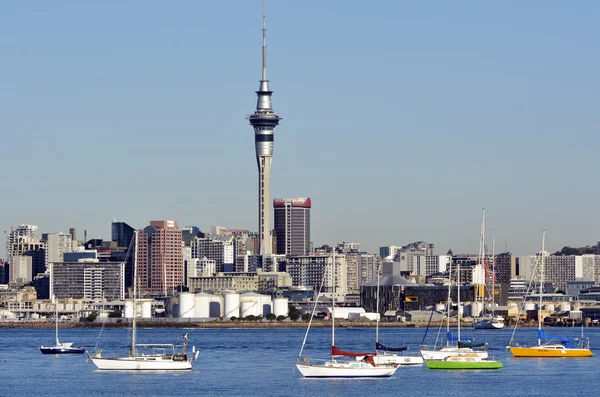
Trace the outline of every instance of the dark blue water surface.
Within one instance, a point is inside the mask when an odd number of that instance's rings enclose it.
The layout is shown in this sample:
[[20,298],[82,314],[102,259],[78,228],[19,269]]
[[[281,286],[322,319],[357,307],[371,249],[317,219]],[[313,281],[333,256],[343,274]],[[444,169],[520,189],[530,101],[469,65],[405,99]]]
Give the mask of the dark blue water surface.
[[[512,330],[463,330],[467,335],[487,339],[491,350],[504,364],[504,368],[494,371],[436,371],[421,367],[401,367],[392,378],[349,380],[303,379],[295,369],[294,363],[304,336],[305,329],[138,329],[138,343],[175,343],[187,331],[190,335],[190,342],[200,349],[200,355],[192,371],[176,373],[130,373],[97,371],[84,355],[61,356],[43,355],[39,352],[39,344],[54,344],[54,329],[0,329],[0,396],[7,396],[193,396],[411,396],[573,396],[596,395],[600,387],[600,328],[587,328],[584,333],[590,338],[595,357],[587,359],[514,359],[505,348]],[[129,331],[123,329],[96,329],[61,329],[61,339],[93,350],[97,342],[104,352],[126,353]],[[336,346],[348,350],[373,350],[375,328],[347,328],[336,330]],[[407,345],[416,354],[425,329],[386,328],[381,330],[380,342],[393,346]],[[305,352],[308,357],[326,358],[330,348],[330,329],[311,329]],[[516,339],[522,343],[535,343],[537,329],[518,329]],[[546,330],[553,334],[580,336],[580,329],[557,328]],[[427,340],[432,343],[437,331],[433,330]]]

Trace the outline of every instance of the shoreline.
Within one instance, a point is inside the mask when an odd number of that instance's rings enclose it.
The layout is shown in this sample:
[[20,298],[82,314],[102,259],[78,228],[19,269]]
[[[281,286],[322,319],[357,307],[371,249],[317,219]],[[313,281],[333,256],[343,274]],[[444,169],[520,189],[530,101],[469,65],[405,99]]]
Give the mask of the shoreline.
[[[249,321],[212,321],[206,322],[192,321],[188,322],[178,321],[137,321],[137,328],[199,328],[197,329],[226,328],[269,329],[276,328],[307,328],[308,322],[302,321],[296,321],[280,322],[275,320],[271,322]],[[59,328],[63,329],[76,328],[84,328],[95,329],[104,327],[107,328],[130,328],[131,324],[127,321],[120,322],[65,322],[59,323]],[[0,329],[43,329],[55,327],[55,321],[38,320],[40,321],[0,321]],[[336,328],[342,329],[365,328],[376,328],[376,322],[337,320]],[[427,328],[427,322],[409,322],[405,323],[391,322],[379,322],[379,328]],[[330,328],[332,323],[328,320],[312,321],[311,328]],[[534,324],[520,324],[518,328],[524,328],[537,327],[537,322]],[[472,323],[468,322],[460,323],[467,328],[472,327]],[[451,321],[450,326],[455,328],[458,324]],[[431,323],[430,327],[436,328],[440,325]],[[506,325],[504,329],[510,329],[514,325]]]

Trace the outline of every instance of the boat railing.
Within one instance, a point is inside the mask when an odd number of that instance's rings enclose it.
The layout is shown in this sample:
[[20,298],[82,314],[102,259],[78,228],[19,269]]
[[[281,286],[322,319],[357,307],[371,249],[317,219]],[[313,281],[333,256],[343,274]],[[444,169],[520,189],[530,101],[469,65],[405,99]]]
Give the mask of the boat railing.
[[299,357],[297,358],[297,362],[298,364],[311,365],[319,365],[321,366],[325,364],[325,363],[330,360],[322,359],[317,359],[305,357]]

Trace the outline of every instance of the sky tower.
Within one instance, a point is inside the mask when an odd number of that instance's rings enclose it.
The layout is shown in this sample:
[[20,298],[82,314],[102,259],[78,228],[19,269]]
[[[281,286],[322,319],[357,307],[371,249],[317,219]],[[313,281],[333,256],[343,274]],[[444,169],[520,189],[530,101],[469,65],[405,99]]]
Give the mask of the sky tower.
[[255,113],[248,117],[250,124],[254,127],[256,156],[258,168],[258,209],[259,219],[260,255],[268,255],[272,253],[271,238],[270,232],[271,230],[270,189],[271,169],[274,141],[274,129],[279,124],[280,118],[272,109],[271,98],[273,92],[269,88],[267,76],[266,53],[266,0],[263,0],[263,24],[262,33],[263,37],[262,50],[262,75],[259,88],[256,92],[258,99]]

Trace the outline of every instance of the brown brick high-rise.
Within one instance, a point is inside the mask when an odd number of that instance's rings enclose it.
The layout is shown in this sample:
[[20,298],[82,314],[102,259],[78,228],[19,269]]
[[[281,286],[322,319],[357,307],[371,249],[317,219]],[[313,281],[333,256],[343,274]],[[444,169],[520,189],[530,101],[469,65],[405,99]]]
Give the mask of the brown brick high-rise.
[[151,221],[150,225],[139,231],[138,254],[138,283],[140,292],[158,295],[171,295],[176,287],[184,285],[184,265],[182,249],[182,231],[178,228],[177,221]]

